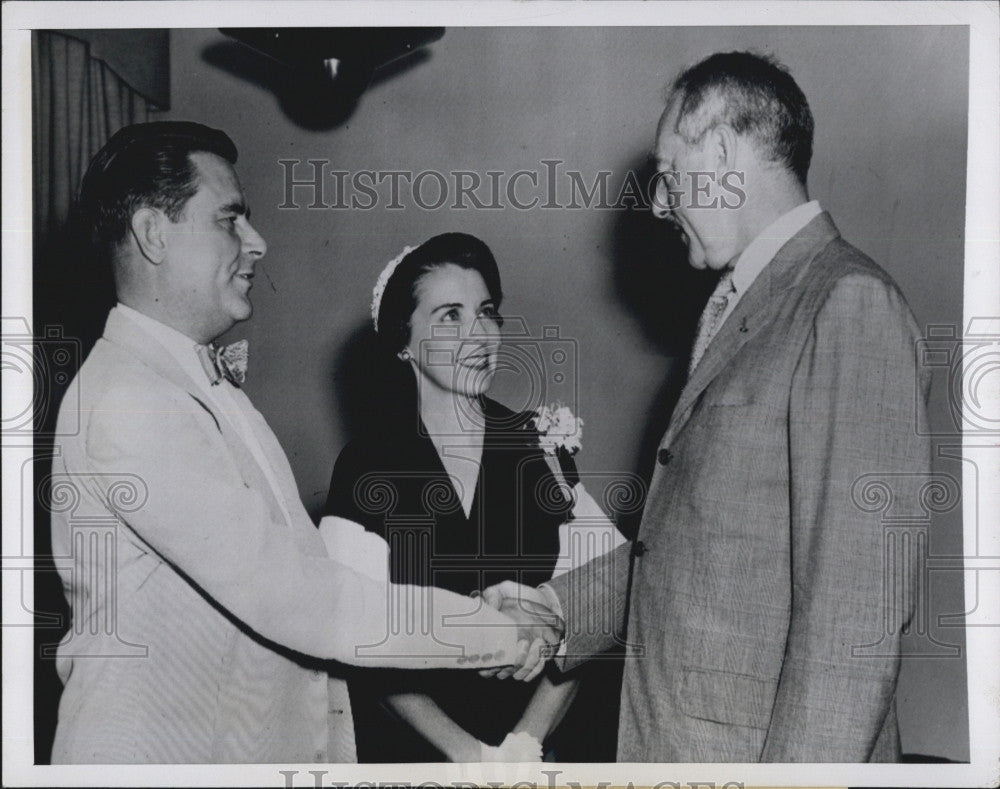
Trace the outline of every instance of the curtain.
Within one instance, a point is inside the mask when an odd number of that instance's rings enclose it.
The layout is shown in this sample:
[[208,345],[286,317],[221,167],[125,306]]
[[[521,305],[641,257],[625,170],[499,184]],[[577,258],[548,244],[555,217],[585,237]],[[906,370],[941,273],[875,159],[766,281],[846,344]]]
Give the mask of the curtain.
[[103,62],[91,57],[89,44],[59,33],[34,31],[32,48],[33,174],[34,201],[33,212],[35,233],[47,237],[65,227],[73,200],[90,159],[116,131],[126,125],[149,120],[151,107],[148,101],[135,91]]

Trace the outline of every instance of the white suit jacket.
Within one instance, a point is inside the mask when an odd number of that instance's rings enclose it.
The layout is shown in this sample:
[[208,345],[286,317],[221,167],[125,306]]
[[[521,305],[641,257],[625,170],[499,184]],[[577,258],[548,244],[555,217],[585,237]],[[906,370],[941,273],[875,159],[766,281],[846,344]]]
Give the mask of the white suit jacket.
[[[292,518],[289,522],[251,452],[229,422],[199,395],[199,388],[154,339],[113,310],[103,334],[68,391],[61,408],[51,487],[53,544],[72,615],[71,629],[58,648],[57,668],[64,685],[53,752],[53,763],[210,763],[354,761],[353,732],[346,686],[337,676],[337,663],[418,668],[496,665],[516,652],[516,633],[509,620],[488,608],[477,615],[478,628],[463,627],[479,603],[440,590],[388,587],[327,556],[322,539],[301,504],[289,464],[273,433],[242,392],[235,395],[276,474]],[[410,599],[419,602],[413,626],[388,617],[391,604]]]

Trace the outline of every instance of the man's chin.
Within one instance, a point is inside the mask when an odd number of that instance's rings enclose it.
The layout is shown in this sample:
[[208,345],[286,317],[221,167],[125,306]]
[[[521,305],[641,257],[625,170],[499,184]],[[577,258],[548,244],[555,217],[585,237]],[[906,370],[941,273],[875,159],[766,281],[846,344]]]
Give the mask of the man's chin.
[[253,313],[253,307],[249,299],[243,299],[239,304],[234,306],[231,315],[235,323],[243,322],[251,318]]
[[690,266],[697,270],[709,270],[720,271],[726,267],[729,261],[728,258],[719,260],[711,259],[707,253],[701,249],[689,251],[688,261]]
[[699,254],[689,250],[688,262],[691,267],[697,270],[704,270],[709,267],[707,259],[703,254]]

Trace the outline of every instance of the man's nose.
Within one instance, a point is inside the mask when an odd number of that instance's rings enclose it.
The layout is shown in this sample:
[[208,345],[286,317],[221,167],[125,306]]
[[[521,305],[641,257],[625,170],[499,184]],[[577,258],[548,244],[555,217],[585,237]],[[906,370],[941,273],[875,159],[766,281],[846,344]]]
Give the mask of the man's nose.
[[670,217],[672,212],[671,207],[671,195],[663,177],[660,177],[657,181],[653,195],[652,206],[652,212],[655,218],[660,219],[665,219]]
[[664,204],[662,204],[658,201],[654,201],[652,208],[652,212],[655,218],[660,219],[667,219],[671,213],[670,209]]
[[244,230],[242,236],[242,243],[244,252],[256,258],[261,258],[267,253],[267,245],[264,239],[247,220],[244,225]]

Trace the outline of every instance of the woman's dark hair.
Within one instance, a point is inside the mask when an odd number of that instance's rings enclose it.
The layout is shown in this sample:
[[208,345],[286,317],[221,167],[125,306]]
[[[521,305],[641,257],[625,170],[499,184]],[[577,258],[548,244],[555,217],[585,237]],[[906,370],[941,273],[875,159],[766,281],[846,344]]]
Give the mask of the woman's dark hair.
[[417,288],[422,277],[437,267],[450,264],[478,272],[482,277],[495,307],[499,309],[503,296],[497,263],[491,251],[483,241],[469,234],[452,232],[433,237],[406,255],[390,277],[383,294],[378,315],[378,336],[380,348],[394,356],[408,344],[411,330],[411,318],[417,305]]

